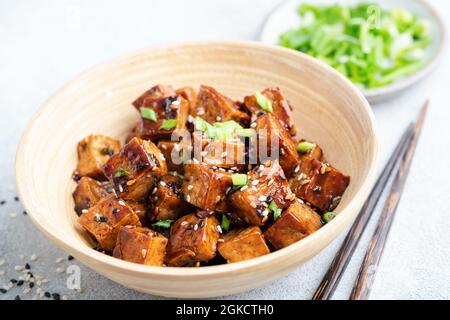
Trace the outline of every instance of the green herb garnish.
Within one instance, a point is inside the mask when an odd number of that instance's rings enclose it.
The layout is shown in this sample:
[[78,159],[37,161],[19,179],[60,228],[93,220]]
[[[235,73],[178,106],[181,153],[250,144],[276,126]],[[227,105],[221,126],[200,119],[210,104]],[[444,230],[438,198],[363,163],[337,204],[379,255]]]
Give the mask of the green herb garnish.
[[399,79],[413,74],[422,68],[427,62],[426,48],[431,44],[431,29],[429,21],[420,18],[405,9],[398,9],[386,10],[377,5],[366,3],[361,3],[354,5],[342,5],[338,4],[324,5],[302,4],[297,11],[301,18],[299,27],[288,31],[280,35],[279,42],[281,46],[297,50],[308,54],[332,66],[362,88],[371,89],[388,85]]
[[275,221],[281,216],[282,210],[281,208],[278,208],[274,200],[273,202],[273,199],[269,205],[269,209],[273,212],[274,217],[274,221]]
[[241,137],[254,137],[256,134],[256,130],[252,129],[247,129],[241,128],[236,130],[236,134]]
[[259,92],[256,92],[255,94],[256,100],[259,106],[264,110],[271,113],[273,112],[272,102],[267,98]]
[[242,187],[247,185],[248,180],[248,176],[245,174],[232,174],[232,178],[233,186],[238,187]]
[[328,212],[323,215],[323,221],[326,223],[328,223],[335,218],[336,214],[333,212]]
[[125,177],[123,176],[128,176],[132,173],[126,169],[122,167],[119,167],[114,173],[114,178]]
[[232,120],[224,122],[218,122],[213,124],[213,125],[209,123],[200,117],[195,117],[195,129],[201,131],[205,132],[208,137],[213,140],[220,140],[225,141],[233,138],[237,131],[243,129],[240,124]]
[[222,214],[221,229],[224,231],[228,231],[230,226],[230,219],[224,214]]
[[169,229],[174,221],[175,220],[160,220],[155,223],[151,225],[154,227],[161,227],[159,228]]
[[306,153],[310,151],[316,147],[316,144],[311,143],[306,141],[300,143],[296,146],[296,150],[301,153]]
[[164,121],[160,127],[161,128],[159,129],[170,130],[174,128],[178,125],[178,120],[176,119],[166,119],[168,120],[164,120]]
[[155,122],[157,121],[157,116],[154,110],[153,110],[149,108],[141,107],[140,110],[141,116],[146,119]]

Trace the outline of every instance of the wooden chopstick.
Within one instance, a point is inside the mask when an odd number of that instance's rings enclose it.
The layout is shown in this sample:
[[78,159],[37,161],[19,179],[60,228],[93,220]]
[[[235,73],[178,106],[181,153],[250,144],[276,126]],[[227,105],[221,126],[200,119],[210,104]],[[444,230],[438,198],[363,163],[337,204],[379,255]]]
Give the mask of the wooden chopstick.
[[377,204],[394,169],[396,164],[403,154],[407,145],[414,133],[414,126],[412,122],[405,131],[396,148],[384,168],[381,175],[377,181],[363,207],[357,217],[352,227],[349,231],[344,241],[329,268],[327,272],[323,278],[312,299],[315,300],[327,300],[331,298],[349,262]]
[[350,297],[351,300],[365,300],[369,297],[375,277],[376,271],[380,261],[389,233],[408,175],[425,119],[429,103],[427,100],[421,111],[414,129],[414,134],[409,143],[406,151],[403,156],[389,194],[370,243],[356,279]]

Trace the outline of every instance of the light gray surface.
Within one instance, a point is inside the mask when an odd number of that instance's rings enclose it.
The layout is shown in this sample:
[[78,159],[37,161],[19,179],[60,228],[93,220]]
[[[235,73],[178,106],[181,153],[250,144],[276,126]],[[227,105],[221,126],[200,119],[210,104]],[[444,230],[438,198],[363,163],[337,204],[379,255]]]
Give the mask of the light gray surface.
[[[24,255],[28,258],[35,252],[39,259],[31,264],[34,273],[43,275],[51,281],[42,285],[43,289],[68,295],[69,299],[152,299],[157,298],[124,288],[82,266],[82,294],[66,289],[66,274],[56,273],[56,268],[78,263],[74,261],[56,265],[55,260],[66,255],[42,235],[22,212],[20,204],[15,202],[14,161],[16,147],[23,129],[34,112],[53,92],[84,69],[123,53],[155,44],[203,39],[249,40],[256,39],[264,18],[279,1],[271,0],[177,1],[12,1],[0,0],[0,182],[0,200],[7,200],[6,204],[0,207],[0,260],[6,260],[0,268],[0,287],[18,275],[13,266],[26,263],[19,256]],[[450,205],[450,178],[447,167],[450,162],[449,138],[450,134],[450,89],[450,61],[447,52],[442,65],[428,80],[394,100],[373,107],[378,124],[381,147],[380,169],[387,159],[403,130],[416,115],[426,96],[431,98],[430,111],[405,190],[377,275],[371,298],[380,299],[450,298],[450,220],[447,212]],[[261,299],[309,299],[343,240],[344,234],[320,254],[286,277],[268,286],[228,298]],[[335,295],[339,300],[347,298],[374,226],[373,219]],[[431,1],[445,17],[450,17],[450,3],[446,0]],[[0,295],[0,299],[13,298],[18,294],[25,298],[31,298],[34,294],[22,294],[23,286]],[[64,124],[55,124],[55,135],[59,126]],[[10,213],[18,214],[14,219]]]

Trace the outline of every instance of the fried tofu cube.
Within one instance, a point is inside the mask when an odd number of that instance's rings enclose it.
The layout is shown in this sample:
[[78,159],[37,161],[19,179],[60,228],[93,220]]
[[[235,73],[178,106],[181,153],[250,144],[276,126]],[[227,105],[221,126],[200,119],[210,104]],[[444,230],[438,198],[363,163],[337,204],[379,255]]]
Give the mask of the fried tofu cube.
[[271,253],[264,239],[264,237],[260,228],[255,226],[247,228],[234,230],[226,234],[223,238],[224,242],[218,243],[218,251],[227,261],[229,263],[237,262],[251,259]]
[[113,252],[113,256],[120,259],[131,262],[141,264],[153,266],[163,266],[168,239],[157,232],[147,228],[141,227],[130,228],[121,226],[117,238],[116,245]]
[[[283,128],[287,130],[291,136],[295,136],[298,130],[293,118],[292,113],[292,108],[289,103],[283,91],[278,87],[273,87],[271,88],[267,88],[260,93],[267,98],[272,103],[273,113],[277,118],[281,124]],[[257,102],[255,95],[244,98],[244,107],[251,113],[257,117],[258,115],[267,113],[266,111],[260,107],[260,106]]]
[[125,200],[142,201],[146,199],[150,191],[158,179],[161,175],[167,173],[167,165],[162,155],[157,147],[150,141],[142,140],[138,138],[134,138],[117,154],[110,158],[107,163],[103,166],[104,173],[113,185],[118,196]]
[[244,125],[248,124],[250,120],[250,116],[247,114],[239,110],[238,106],[229,98],[224,96],[214,89],[214,88],[202,85],[200,88],[198,96],[196,109],[195,111],[196,115],[211,123],[218,122],[223,122],[233,120]]
[[192,151],[192,146],[181,142],[175,141],[159,141],[157,145],[159,149],[163,155],[166,161],[167,165],[169,171],[175,171],[180,173],[184,173],[184,164],[189,158]]
[[[259,144],[258,156],[261,162],[265,156],[275,157],[279,158],[279,162],[285,173],[288,177],[292,174],[300,159],[297,151],[295,142],[285,129],[281,125],[277,118],[272,113],[268,113],[259,117],[256,121],[256,127],[259,137]],[[267,150],[262,150],[260,146],[265,146]]]
[[182,215],[192,211],[193,207],[189,203],[184,200],[184,196],[181,190],[182,179],[169,174],[162,177],[158,184],[154,188],[149,198],[150,208],[149,212],[151,216],[151,221],[162,220],[177,220]]
[[127,204],[122,200],[117,199],[114,195],[103,199],[80,216],[78,220],[81,226],[85,229],[95,238],[102,249],[106,251],[112,251],[116,243],[117,237],[120,227],[129,225],[136,226],[140,226],[141,224],[139,218]]
[[300,165],[297,173],[290,180],[290,187],[297,197],[309,203],[323,212],[332,211],[338,206],[342,197],[350,182],[350,177],[343,174],[328,164],[319,161],[311,158],[304,158]]
[[169,243],[167,248],[166,261],[169,266],[174,266],[178,267],[185,266],[192,266],[196,263],[201,262],[205,262],[212,259],[216,256],[217,244],[220,234],[219,223],[215,217],[211,215],[205,217],[204,215],[196,213],[192,213],[182,217],[175,222],[170,231]]
[[[152,109],[156,116],[155,120],[144,118],[141,113],[141,119],[133,130],[131,134],[142,139],[155,141],[162,140],[170,140],[172,135],[175,130],[184,129],[187,121],[189,109],[189,102],[180,96],[177,95],[158,99],[145,99],[142,108]],[[170,121],[169,120],[177,122],[168,127],[165,127],[166,121]]]
[[226,198],[227,192],[229,192],[233,184],[232,179],[232,173],[202,164],[191,163],[185,165],[185,178],[181,188],[185,196],[185,200],[193,205],[202,209],[214,211],[214,210],[227,211]]
[[275,221],[275,223],[267,229],[264,233],[265,238],[277,249],[282,249],[304,238],[318,230],[322,225],[321,216],[305,204],[296,201],[284,211],[279,219]]
[[208,165],[228,169],[233,169],[238,171],[243,169],[246,165],[246,161],[245,157],[246,153],[245,143],[238,139],[231,139],[226,141],[216,140],[212,141],[206,144],[203,149],[202,155],[202,161]]
[[235,210],[233,211],[249,225],[262,226],[268,221],[270,213],[269,205],[273,200],[278,208],[286,208],[295,198],[290,189],[282,168],[277,161],[268,161],[265,165],[261,165],[253,169],[248,175],[248,184],[240,189],[233,192],[228,196],[228,203]]
[[130,200],[132,201],[126,201],[126,204],[131,207],[135,214],[138,216],[141,223],[143,226],[146,222],[148,209],[148,205],[143,201],[134,201]]
[[175,92],[171,86],[163,85],[159,84],[151,88],[145,92],[131,104],[139,111],[140,108],[143,107],[146,100],[157,100],[165,97],[174,96]]
[[82,177],[73,193],[73,196],[75,204],[75,212],[79,215],[83,212],[81,211],[88,209],[97,203],[103,198],[111,194],[113,191],[112,187],[109,182],[100,182],[91,178],[87,177]]
[[77,173],[81,176],[87,176],[99,180],[106,180],[105,176],[102,170],[102,166],[108,161],[111,156],[119,151],[121,146],[119,141],[115,139],[102,135],[96,134],[98,135],[91,135],[79,142],[77,147],[78,157]]

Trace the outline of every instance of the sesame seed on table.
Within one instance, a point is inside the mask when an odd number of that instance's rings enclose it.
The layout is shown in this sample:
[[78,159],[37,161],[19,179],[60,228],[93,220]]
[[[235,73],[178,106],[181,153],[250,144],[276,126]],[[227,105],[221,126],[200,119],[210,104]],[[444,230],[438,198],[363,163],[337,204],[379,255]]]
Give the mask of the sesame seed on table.
[[[150,1],[137,0],[125,5],[120,0],[110,0],[107,8],[95,2],[67,1],[56,2],[45,0],[38,3],[22,0],[0,3],[0,38],[5,51],[0,60],[0,87],[5,88],[0,96],[1,115],[0,120],[0,221],[0,299],[108,299],[161,299],[119,285],[90,270],[57,247],[34,226],[15,189],[14,162],[16,148],[25,126],[39,106],[59,88],[83,70],[127,52],[162,43],[212,39],[239,40],[257,40],[262,22],[279,0],[219,0],[215,1],[201,0],[197,7],[180,0],[169,3],[162,1],[155,7]],[[450,163],[450,151],[447,147],[450,134],[449,82],[450,59],[448,51],[440,67],[426,80],[393,100],[373,106],[380,140],[380,172],[404,129],[415,116],[426,98],[431,98],[429,114],[405,190],[382,259],[371,295],[372,299],[450,299],[450,286],[441,279],[450,279],[450,222],[445,209],[450,206],[450,184],[449,173],[442,169],[442,163]],[[229,297],[233,299],[310,299],[345,237],[344,233],[318,255],[283,278],[262,288]],[[377,211],[362,239],[333,298],[347,299],[377,219]],[[65,271],[68,266],[79,266],[81,271],[81,291],[68,289],[66,283],[69,275]],[[429,0],[441,12],[450,12],[450,2],[446,0]],[[173,21],[184,21],[187,15],[191,23],[181,25],[165,23],[169,11]],[[79,9],[80,25],[73,24],[73,17],[63,16]],[[108,33],[104,30],[103,25],[108,25]],[[76,10],[66,10],[70,5]],[[450,19],[446,23],[450,29]]]

